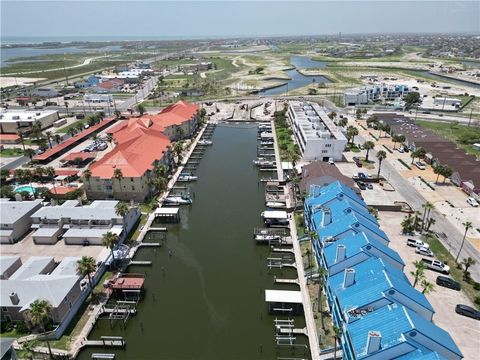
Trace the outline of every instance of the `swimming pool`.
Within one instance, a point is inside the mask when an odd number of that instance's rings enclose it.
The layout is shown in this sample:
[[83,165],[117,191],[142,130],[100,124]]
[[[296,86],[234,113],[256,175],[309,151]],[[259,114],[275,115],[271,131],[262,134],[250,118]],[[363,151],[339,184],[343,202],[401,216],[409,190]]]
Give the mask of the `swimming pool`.
[[20,186],[16,188],[15,188],[14,192],[18,193],[25,192],[29,192],[30,194],[34,194],[32,193],[36,192],[36,188],[30,185],[22,185],[24,186]]

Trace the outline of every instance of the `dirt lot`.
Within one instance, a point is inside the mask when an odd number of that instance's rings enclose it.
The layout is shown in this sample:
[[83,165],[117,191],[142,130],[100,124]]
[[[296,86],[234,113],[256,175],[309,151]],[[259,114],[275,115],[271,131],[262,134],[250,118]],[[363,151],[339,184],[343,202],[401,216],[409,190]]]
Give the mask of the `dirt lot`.
[[[461,316],[455,313],[455,306],[458,304],[473,305],[464,293],[435,285],[434,292],[426,295],[435,310],[435,314],[433,318],[434,323],[449,332],[466,359],[474,359],[478,358],[480,346],[480,321]],[[422,259],[422,256],[415,253],[414,248],[410,247],[406,245],[407,236],[401,235],[401,228],[400,224],[404,216],[404,213],[386,212],[379,212],[379,220],[381,227],[387,234],[390,240],[390,247],[398,252],[406,264],[404,271],[413,285],[414,277],[409,273],[414,270],[413,261]],[[428,270],[426,272],[426,279],[430,282],[434,284],[438,273]],[[417,289],[422,291],[421,285],[417,285]]]

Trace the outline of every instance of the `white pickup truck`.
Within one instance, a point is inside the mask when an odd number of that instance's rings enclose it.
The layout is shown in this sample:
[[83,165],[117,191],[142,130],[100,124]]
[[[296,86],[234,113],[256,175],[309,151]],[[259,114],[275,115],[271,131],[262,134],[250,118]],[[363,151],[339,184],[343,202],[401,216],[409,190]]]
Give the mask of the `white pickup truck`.
[[413,247],[423,247],[427,249],[429,248],[429,245],[424,242],[420,240],[412,239],[407,239],[407,245]]
[[450,270],[449,266],[437,260],[425,259],[427,258],[422,258],[422,262],[425,264],[426,268],[430,269],[434,271],[440,272],[444,274],[449,274]]

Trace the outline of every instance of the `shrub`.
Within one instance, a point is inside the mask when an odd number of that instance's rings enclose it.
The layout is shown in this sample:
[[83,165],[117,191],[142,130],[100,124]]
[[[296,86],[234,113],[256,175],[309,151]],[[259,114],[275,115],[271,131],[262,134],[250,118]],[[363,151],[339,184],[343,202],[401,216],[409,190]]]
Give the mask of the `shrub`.
[[10,321],[2,321],[1,324],[1,333],[8,332],[12,331],[13,330],[14,324]]
[[25,321],[18,321],[20,322],[16,322],[15,326],[17,333],[22,334],[26,334],[30,333],[29,329]]
[[478,297],[475,297],[474,302],[476,305],[480,306],[480,296],[476,296]]
[[480,291],[480,283],[476,282],[473,284],[473,288],[478,291]]

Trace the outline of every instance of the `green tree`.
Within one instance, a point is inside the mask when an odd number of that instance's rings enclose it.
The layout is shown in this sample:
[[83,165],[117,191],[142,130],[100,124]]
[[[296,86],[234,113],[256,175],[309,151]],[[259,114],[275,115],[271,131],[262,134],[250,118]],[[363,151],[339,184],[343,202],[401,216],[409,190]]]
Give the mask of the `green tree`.
[[424,261],[414,261],[413,264],[415,268],[415,271],[411,271],[410,273],[414,278],[414,282],[413,287],[415,288],[417,283],[425,278],[425,266],[423,262]]
[[361,109],[357,109],[356,112],[356,119],[361,119],[362,117],[362,111]]
[[364,144],[364,147],[366,151],[366,160],[368,163],[369,155],[369,151],[374,148],[375,145],[374,142],[370,141],[366,141]]
[[430,201],[429,203],[428,201],[423,204],[422,205],[423,210],[424,208],[422,219],[422,229],[426,229],[426,224],[428,223],[431,210],[435,207],[434,206]]
[[342,336],[343,332],[343,330],[339,327],[335,325],[333,325],[333,329],[334,345],[334,360],[338,359],[337,358],[337,346],[339,340],[340,342],[340,337]]
[[126,231],[126,220],[125,218],[128,213],[129,213],[130,209],[127,203],[125,202],[118,202],[115,207],[115,213],[119,216],[121,216],[123,221],[123,228],[124,236],[127,236]]
[[92,175],[91,170],[87,168],[87,169],[83,171],[83,175],[84,179],[89,183],[90,186],[90,179]]
[[[47,300],[43,300],[37,299],[32,302],[29,307],[27,311],[27,316],[34,327],[35,326],[39,326],[43,334],[46,330],[46,324],[51,318],[53,308],[51,304]],[[45,337],[46,342],[48,347],[49,355],[50,359],[53,359],[53,355],[48,338],[49,337]]]
[[120,168],[116,168],[113,174],[115,179],[118,180],[120,189],[121,192],[121,181],[123,178],[123,174],[121,169]]
[[34,154],[35,156],[35,151],[33,149],[29,148],[26,148],[24,152],[26,156],[28,156],[30,159],[31,162],[33,159]]
[[155,192],[160,193],[166,189],[167,185],[167,181],[165,177],[157,176],[154,177],[150,179],[150,184],[154,189]]
[[324,317],[323,312],[323,301],[322,296],[325,285],[325,278],[328,277],[328,270],[324,267],[320,266],[318,269],[319,281],[318,302],[318,307],[320,314],[322,327],[325,331]]
[[435,181],[436,185],[441,174],[442,174],[443,166],[439,164],[435,164],[433,167],[433,171],[437,176]]
[[46,131],[45,134],[47,138],[49,145],[50,148],[52,148],[52,132],[50,131]]
[[347,129],[347,137],[350,141],[353,146],[354,143],[354,137],[359,134],[359,132],[357,128],[353,126],[349,126]]
[[113,250],[117,243],[118,239],[118,235],[108,231],[107,233],[103,234],[102,239],[102,241],[103,245],[111,250],[112,260],[112,262],[115,261],[114,253]]
[[339,126],[343,128],[348,124],[348,119],[346,118],[341,118],[338,122],[338,126]]
[[472,228],[472,222],[468,221],[464,223],[463,223],[465,230],[464,235],[462,240],[460,249],[456,257],[455,262],[458,263],[458,260],[464,245],[467,233],[468,233],[468,230]]
[[434,284],[430,282],[425,279],[423,279],[421,283],[422,288],[422,294],[428,294],[434,291]]
[[453,173],[453,169],[446,165],[441,167],[441,174],[444,178],[443,184],[444,183],[446,182],[446,178],[449,178]]
[[146,112],[146,108],[144,104],[141,103],[136,106],[136,110],[140,113],[140,116],[144,116],[142,115]]
[[378,160],[378,171],[377,178],[379,178],[380,174],[382,161],[387,157],[387,155],[385,151],[381,150],[379,151],[378,151],[376,156]]
[[426,152],[424,148],[422,147],[420,147],[411,152],[412,162],[413,165],[415,158],[420,158],[426,155]]
[[420,100],[420,94],[417,92],[409,92],[404,98],[406,108],[409,109],[415,104],[417,104]]
[[464,278],[467,278],[468,276],[468,271],[471,266],[475,264],[476,264],[476,260],[471,257],[470,257],[463,259],[461,263],[463,265],[464,269]]
[[414,224],[414,220],[412,216],[410,215],[406,216],[405,217],[401,223],[402,231],[403,234],[407,234],[413,232],[413,231],[415,228]]
[[25,137],[23,133],[24,132],[18,131],[17,134],[18,135],[23,148],[24,153],[25,151],[26,150],[24,141]]
[[10,175],[10,171],[7,169],[1,169],[0,172],[0,177],[2,181],[2,182],[6,180],[9,176]]
[[93,286],[91,278],[91,273],[95,272],[97,267],[96,262],[94,258],[90,256],[82,256],[82,258],[81,259],[77,261],[77,271],[83,276],[87,276],[90,288],[91,289],[93,289]]

